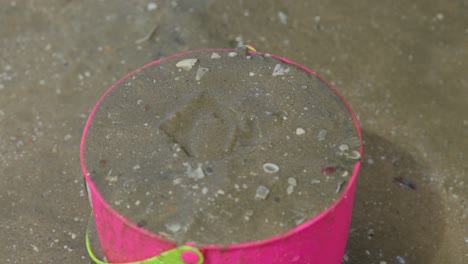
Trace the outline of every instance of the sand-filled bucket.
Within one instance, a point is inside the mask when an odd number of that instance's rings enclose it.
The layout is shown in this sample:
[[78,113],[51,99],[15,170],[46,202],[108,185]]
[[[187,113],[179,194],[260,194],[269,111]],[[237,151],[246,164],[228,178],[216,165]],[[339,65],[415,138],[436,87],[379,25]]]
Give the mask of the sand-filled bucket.
[[361,136],[357,120],[343,96],[331,85],[311,70],[281,57],[258,52],[249,46],[248,49],[215,49],[186,52],[152,62],[127,75],[107,90],[94,107],[85,126],[80,149],[81,166],[87,185],[100,247],[110,263],[136,262],[151,259],[149,263],[199,263],[214,264],[271,263],[314,263],[337,264],[342,261],[349,229],[356,181],[362,152]]

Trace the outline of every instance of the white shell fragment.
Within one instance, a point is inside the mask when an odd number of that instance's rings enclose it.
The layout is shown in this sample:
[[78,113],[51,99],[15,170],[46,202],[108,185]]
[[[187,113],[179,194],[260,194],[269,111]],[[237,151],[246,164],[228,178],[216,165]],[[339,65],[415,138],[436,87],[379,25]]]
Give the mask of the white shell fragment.
[[293,185],[289,185],[287,188],[287,193],[288,195],[292,194],[292,193],[294,190],[294,186]]
[[182,182],[182,178],[177,178],[173,180],[173,184],[176,185],[180,184]]
[[339,182],[337,185],[337,189],[336,187],[335,193],[338,194],[341,190],[343,186],[346,182],[344,181]]
[[290,68],[289,67],[285,69],[285,68],[280,65],[282,64],[277,64],[274,69],[272,74],[273,76],[277,76],[284,75],[290,71]]
[[201,67],[197,70],[196,79],[197,81],[201,80],[201,78],[210,70],[207,68]]
[[322,141],[326,138],[327,134],[327,131],[323,129],[318,132],[320,133],[318,133],[316,138],[320,141]]
[[147,11],[151,11],[156,10],[158,6],[157,5],[156,3],[152,2],[151,2],[147,4]]
[[279,10],[278,15],[279,19],[281,23],[281,24],[286,25],[287,23],[287,18],[288,18],[286,14],[284,12],[280,11]]
[[275,173],[279,171],[279,166],[275,165],[277,164],[271,163],[265,163],[264,165],[263,163],[263,168],[266,173],[271,173],[269,174]]
[[190,164],[186,163],[182,164],[187,167],[186,173],[189,178],[197,179],[201,179],[205,177],[205,175],[202,169],[200,163],[196,169],[193,169]]
[[347,157],[350,159],[354,159],[356,160],[361,158],[361,156],[359,152],[359,151],[354,150],[354,151],[351,152]]
[[174,233],[178,232],[181,228],[181,225],[178,223],[166,223],[165,226],[168,230]]
[[313,179],[312,181],[311,179],[311,184],[320,184],[321,181],[319,180]]
[[228,55],[230,57],[236,57],[238,54],[239,53],[233,52],[229,52]]
[[211,59],[218,59],[222,57],[217,53],[213,52],[211,56]]
[[257,187],[255,197],[256,199],[260,199],[265,200],[267,197],[270,191],[268,188],[262,185],[261,185]]
[[297,128],[296,131],[296,135],[301,135],[305,134],[306,131],[302,128]]
[[404,258],[400,256],[396,256],[396,261],[400,264],[405,264],[406,262]]
[[176,65],[176,67],[180,68],[184,70],[188,70],[192,69],[192,68],[198,61],[198,59],[197,59],[191,58],[193,59],[185,59],[181,61],[179,61]]
[[291,177],[289,177],[288,180],[289,185],[293,186],[297,186],[297,180],[295,178]]
[[345,144],[343,144],[338,147],[341,152],[344,152],[349,150],[349,146]]

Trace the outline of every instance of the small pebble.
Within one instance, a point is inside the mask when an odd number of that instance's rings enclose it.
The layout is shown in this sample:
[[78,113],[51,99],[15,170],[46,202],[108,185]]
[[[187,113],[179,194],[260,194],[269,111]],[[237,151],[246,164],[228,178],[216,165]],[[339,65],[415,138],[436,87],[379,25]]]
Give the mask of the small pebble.
[[250,71],[249,76],[255,76],[255,73],[251,72]]
[[321,170],[322,174],[327,175],[334,173],[337,169],[337,166],[326,166],[328,167],[323,167]]
[[281,24],[286,25],[287,23],[287,16],[284,12],[280,11],[279,10],[278,15],[279,19],[281,23]]
[[285,69],[285,68],[280,65],[282,64],[276,64],[276,65],[273,71],[272,76],[279,76],[284,75],[290,71],[290,68],[289,67]]
[[349,258],[347,254],[346,253],[343,257],[343,261],[348,262],[349,260]]
[[198,61],[198,59],[186,59],[179,61],[176,65],[176,67],[181,68],[188,71],[188,70],[192,69],[192,68]]
[[404,258],[400,256],[396,256],[396,261],[400,264],[405,264],[406,262]]
[[35,245],[31,245],[31,246],[35,252],[39,252],[39,248],[36,246]]
[[343,152],[348,151],[349,150],[349,146],[345,144],[343,144],[339,146],[339,150]]
[[297,180],[295,178],[291,177],[289,178],[288,179],[288,183],[293,186],[297,186]]
[[264,165],[263,163],[263,168],[266,173],[271,173],[269,174],[275,173],[279,171],[279,166],[275,165],[277,164],[269,163],[265,163]]
[[207,68],[201,67],[197,70],[196,79],[197,81],[201,80],[201,78],[210,70]]
[[294,186],[293,185],[289,185],[287,188],[287,193],[288,195],[292,194],[292,193],[294,190]]
[[335,191],[336,194],[338,194],[341,190],[346,181],[341,181],[340,184],[339,182]]
[[267,197],[270,191],[268,188],[262,185],[261,185],[257,187],[255,198],[258,199],[260,199],[265,200]]
[[133,170],[137,170],[141,168],[139,164],[135,164],[137,165],[133,166]]
[[177,178],[173,180],[173,184],[176,185],[180,184],[182,182],[182,178]]
[[312,181],[311,179],[311,184],[320,184],[321,181],[319,180],[313,179]]
[[203,187],[202,190],[202,192],[205,196],[208,192],[208,188],[207,187]]
[[71,139],[72,138],[71,134],[68,134],[64,136],[64,141],[67,141]]
[[168,230],[174,233],[178,232],[181,228],[181,225],[178,223],[166,223],[165,226]]
[[327,134],[327,131],[323,129],[318,132],[320,133],[318,133],[316,138],[320,141],[322,141],[326,138]]
[[198,166],[196,169],[193,169],[190,164],[186,163],[183,163],[183,165],[187,167],[186,173],[189,178],[197,179],[201,179],[205,177],[205,175],[202,168],[200,164]]
[[153,11],[157,9],[157,4],[153,2],[151,2],[147,4],[147,10],[149,11]]
[[236,57],[238,54],[239,53],[233,52],[229,52],[228,55],[230,57]]
[[222,57],[217,53],[213,52],[211,56],[211,59],[218,59]]
[[305,134],[306,131],[302,128],[297,128],[296,131],[296,135],[301,135]]

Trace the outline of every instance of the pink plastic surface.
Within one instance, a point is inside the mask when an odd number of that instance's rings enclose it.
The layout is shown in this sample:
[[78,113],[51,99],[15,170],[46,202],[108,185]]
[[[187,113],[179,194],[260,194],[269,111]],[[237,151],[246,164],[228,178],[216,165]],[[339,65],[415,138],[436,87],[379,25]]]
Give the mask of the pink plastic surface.
[[[199,248],[205,258],[204,264],[252,264],[256,263],[277,264],[297,263],[302,264],[341,264],[344,253],[350,224],[357,177],[361,162],[357,161],[354,167],[353,173],[342,195],[327,209],[314,218],[299,225],[287,232],[268,239],[226,246],[212,245],[191,245]],[[155,256],[176,246],[175,242],[167,240],[139,227],[112,209],[104,199],[90,177],[84,159],[86,137],[94,116],[102,101],[116,86],[135,73],[162,61],[170,59],[189,53],[193,53],[217,51],[226,51],[232,49],[210,49],[206,50],[191,51],[170,56],[150,63],[130,73],[109,88],[99,100],[91,112],[84,129],[80,147],[80,159],[82,171],[86,180],[94,215],[98,235],[101,247],[109,262],[130,262],[143,260]],[[358,135],[361,141],[361,132],[356,118],[348,103],[335,87],[312,71],[303,66],[282,57],[270,55],[275,58],[296,66],[316,76],[326,82],[340,97],[352,115]],[[359,150],[361,154],[363,150],[361,145]]]

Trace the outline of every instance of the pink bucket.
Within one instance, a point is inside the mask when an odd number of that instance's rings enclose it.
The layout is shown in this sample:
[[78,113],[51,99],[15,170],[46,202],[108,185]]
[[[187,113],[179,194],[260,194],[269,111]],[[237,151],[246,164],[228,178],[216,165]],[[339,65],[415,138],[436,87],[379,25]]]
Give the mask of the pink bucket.
[[[277,264],[292,263],[305,264],[309,263],[332,264],[341,264],[344,253],[350,224],[357,177],[361,163],[357,161],[354,166],[353,173],[341,196],[328,208],[312,219],[301,224],[285,233],[267,239],[225,246],[215,245],[188,245],[199,249],[204,258],[204,264],[244,264],[258,263]],[[166,60],[190,53],[218,51],[225,51],[231,49],[208,49],[210,50],[192,51],[178,54],[152,62],[130,73],[109,88],[99,100],[91,112],[84,129],[80,147],[80,156],[81,166],[87,185],[98,237],[102,250],[110,263],[117,263],[141,261],[150,258],[177,247],[176,243],[158,236],[138,226],[121,215],[106,202],[93,182],[86,166],[84,156],[87,134],[96,112],[104,98],[118,85],[137,72]],[[342,100],[350,112],[358,135],[361,141],[361,133],[358,122],[349,105],[337,89],[327,82],[329,86]],[[315,72],[287,59],[275,55],[271,56],[284,62],[298,67],[305,71],[322,79]],[[362,143],[358,150],[362,154]]]

